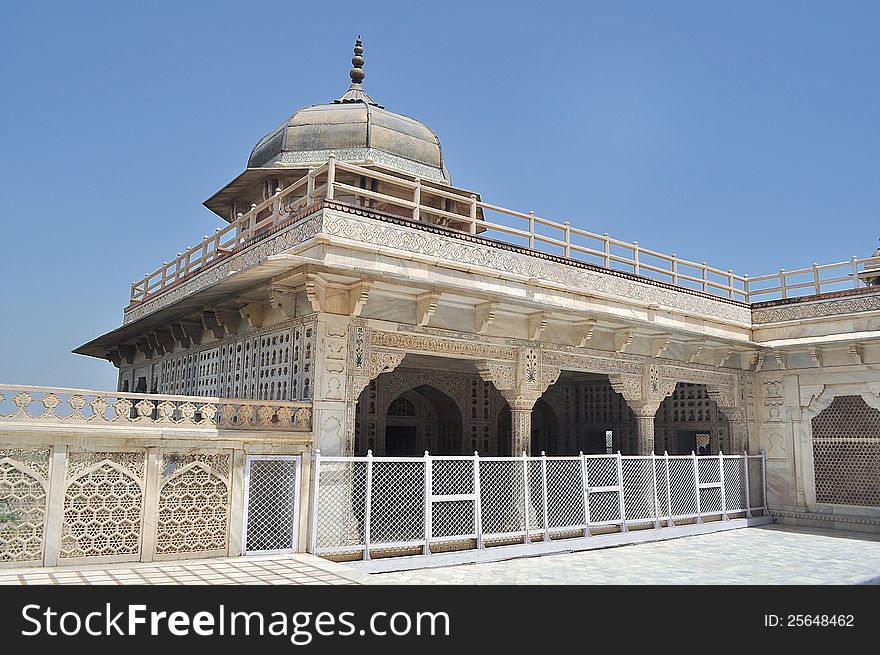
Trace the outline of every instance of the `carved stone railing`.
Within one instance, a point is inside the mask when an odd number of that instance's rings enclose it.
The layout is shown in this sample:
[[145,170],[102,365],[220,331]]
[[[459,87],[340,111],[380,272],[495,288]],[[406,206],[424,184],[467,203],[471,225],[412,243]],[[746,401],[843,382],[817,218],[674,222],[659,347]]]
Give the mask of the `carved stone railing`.
[[142,426],[304,432],[310,432],[312,428],[312,403],[274,400],[256,400],[97,391],[77,389],[12,385],[0,385],[0,423],[69,424],[87,424],[91,426]]

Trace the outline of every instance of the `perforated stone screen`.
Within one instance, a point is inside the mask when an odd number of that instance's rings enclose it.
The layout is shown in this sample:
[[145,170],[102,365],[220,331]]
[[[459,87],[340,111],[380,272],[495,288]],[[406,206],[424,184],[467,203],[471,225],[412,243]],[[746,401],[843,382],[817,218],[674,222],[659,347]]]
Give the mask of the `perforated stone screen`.
[[880,411],[871,407],[859,396],[839,396],[834,399],[832,404],[812,419],[813,447],[816,493],[816,502],[833,504],[865,506],[880,506]]

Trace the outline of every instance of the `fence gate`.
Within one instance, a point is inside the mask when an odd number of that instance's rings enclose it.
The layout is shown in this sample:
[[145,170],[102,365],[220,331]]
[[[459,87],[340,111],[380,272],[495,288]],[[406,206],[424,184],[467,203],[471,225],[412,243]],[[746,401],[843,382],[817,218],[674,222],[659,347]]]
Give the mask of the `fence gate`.
[[255,554],[273,552],[295,552],[297,547],[297,523],[299,512],[299,493],[301,457],[289,455],[249,455],[246,459],[244,478],[245,493],[243,519],[244,531],[242,542],[242,554]]

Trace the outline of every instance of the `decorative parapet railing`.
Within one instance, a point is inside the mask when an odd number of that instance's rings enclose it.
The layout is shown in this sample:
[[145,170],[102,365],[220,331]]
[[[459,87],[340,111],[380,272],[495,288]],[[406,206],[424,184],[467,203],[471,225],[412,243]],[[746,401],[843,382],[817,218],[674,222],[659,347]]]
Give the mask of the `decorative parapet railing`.
[[312,403],[279,401],[255,400],[95,391],[90,390],[46,387],[0,385],[0,427],[4,423],[65,424],[86,424],[94,426],[141,426],[281,431],[288,432],[310,432],[312,428]]
[[627,242],[538,216],[533,212],[522,212],[481,201],[475,194],[434,183],[407,179],[362,166],[339,162],[332,155],[327,162],[267,199],[199,243],[178,254],[176,258],[131,285],[131,304],[140,303],[204,269],[213,263],[267,236],[302,210],[322,200],[336,200],[397,215],[407,219],[438,225],[547,253],[574,259],[595,265],[746,303],[860,287],[879,275],[870,271],[880,268],[880,257],[873,257],[791,271],[781,270],[778,274],[751,277],[642,247],[638,242]]
[[749,278],[749,292],[747,298],[749,302],[767,301],[860,288],[870,285],[880,285],[880,256],[861,258],[854,256],[849,261],[820,265],[815,263],[807,268],[787,271],[783,269],[775,274]]

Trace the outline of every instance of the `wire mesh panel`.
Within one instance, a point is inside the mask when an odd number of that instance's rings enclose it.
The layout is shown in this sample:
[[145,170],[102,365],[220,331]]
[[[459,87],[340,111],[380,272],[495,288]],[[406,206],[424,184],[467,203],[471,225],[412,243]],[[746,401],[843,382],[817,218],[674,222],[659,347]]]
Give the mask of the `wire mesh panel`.
[[529,504],[528,512],[529,514],[529,529],[533,532],[542,530],[544,525],[543,500],[542,462],[538,459],[530,459],[527,464],[528,468]]
[[251,456],[247,462],[247,492],[245,510],[247,518],[246,523],[245,549],[247,553],[270,551],[292,550],[296,548],[295,535],[295,526],[298,503],[298,479],[299,457],[271,457],[263,458]]
[[656,476],[656,490],[658,506],[658,512],[661,517],[669,514],[669,510],[667,492],[667,484],[665,459],[661,458],[657,458],[654,460]]
[[583,497],[583,488],[580,457],[575,459],[548,459],[546,464],[547,470],[547,489],[548,527],[552,530],[556,528],[564,528],[581,527],[585,524]]
[[432,507],[431,521],[432,527],[432,537],[437,538],[452,537],[473,538],[476,537],[474,509],[475,502],[471,500],[459,500],[455,501],[449,501],[433,502]]
[[604,456],[598,457],[589,456],[585,457],[590,487],[600,487],[617,486],[619,483],[617,475],[616,460],[616,456]]
[[325,461],[322,459],[318,466],[319,483],[314,520],[314,540],[316,549],[326,552],[332,552],[335,547],[343,549],[364,544],[364,517],[366,494],[366,460]]
[[697,457],[699,480],[699,484],[716,483],[720,483],[720,460],[716,457]]
[[424,539],[425,479],[425,464],[424,460],[406,461],[391,460],[385,461],[374,459],[372,465],[371,505],[370,524],[370,544],[410,542]]
[[[714,456],[697,458],[697,464],[699,481],[700,485],[713,484],[720,484],[721,480],[721,462],[719,458]],[[701,514],[720,514],[722,511],[722,491],[720,487],[701,487],[699,488],[700,500],[700,508]]]
[[724,457],[724,489],[726,508],[727,512],[735,512],[747,509],[746,506],[743,469],[744,465],[744,461],[742,457]]
[[522,534],[524,530],[524,492],[522,459],[480,459],[480,487],[482,530],[483,534]]
[[432,470],[432,495],[474,494],[474,464],[472,458],[462,459],[451,459],[431,458]]
[[[608,524],[619,523],[621,519],[619,487],[616,456],[603,456],[599,457],[587,456],[585,459],[589,483],[591,490],[589,496],[590,524]],[[602,491],[592,491],[598,487],[618,487],[618,489]]]
[[693,467],[693,459],[689,457],[669,457],[669,469],[672,512],[674,517],[691,517],[696,516],[697,510],[696,491],[696,484]]
[[625,515],[628,523],[644,519],[653,520],[655,515],[654,506],[654,495],[653,482],[654,478],[651,458],[645,457],[628,457],[621,460],[625,509]]
[[749,501],[752,508],[763,508],[765,503],[764,494],[763,465],[763,457],[747,457],[748,465]]

